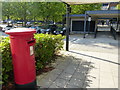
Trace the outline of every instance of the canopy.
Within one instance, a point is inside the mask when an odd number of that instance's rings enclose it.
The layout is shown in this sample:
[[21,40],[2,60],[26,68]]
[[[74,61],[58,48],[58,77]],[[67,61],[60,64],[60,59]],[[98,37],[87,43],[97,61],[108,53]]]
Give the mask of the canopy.
[[87,4],[100,3],[104,3],[115,2],[119,2],[119,0],[61,0],[61,1],[66,3],[69,4]]

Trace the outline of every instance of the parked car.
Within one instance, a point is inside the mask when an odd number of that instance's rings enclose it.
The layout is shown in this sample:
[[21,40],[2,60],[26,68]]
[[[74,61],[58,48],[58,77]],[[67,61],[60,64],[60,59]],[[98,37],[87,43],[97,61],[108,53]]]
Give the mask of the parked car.
[[3,20],[2,23],[5,24],[7,23],[7,20]]
[[3,28],[0,26],[0,30],[1,32]]
[[3,31],[4,32],[7,25],[0,25],[0,31]]
[[52,33],[52,35],[55,30],[56,30],[57,26],[58,25],[54,25],[50,24],[51,25],[38,26],[32,26],[28,28],[34,28],[37,32],[38,33],[48,34]]
[[28,28],[30,28],[35,29],[37,33],[41,33],[41,29],[40,31],[41,28],[38,26],[32,26]]
[[52,35],[57,28],[57,25],[53,24],[50,24],[46,26],[46,28],[45,32],[48,34],[50,34],[51,33]]
[[24,22],[22,21],[17,21],[17,24],[22,24]]
[[15,28],[17,27],[10,24],[8,25],[2,25],[1,28],[2,26],[2,31],[5,32],[7,30],[9,30]]
[[53,33],[53,34],[58,35],[58,34],[65,35],[66,33],[66,28],[58,27]]
[[32,28],[35,29],[37,33],[41,33],[46,34],[48,30],[47,27],[48,26],[32,26],[28,28]]
[[36,29],[36,26],[32,26],[28,28]]
[[12,26],[5,26],[7,27],[3,28],[3,32],[11,29],[15,27]]
[[46,33],[48,30],[48,26],[41,26],[39,30],[40,33],[46,34]]
[[41,33],[41,26],[36,26],[36,31],[37,33]]

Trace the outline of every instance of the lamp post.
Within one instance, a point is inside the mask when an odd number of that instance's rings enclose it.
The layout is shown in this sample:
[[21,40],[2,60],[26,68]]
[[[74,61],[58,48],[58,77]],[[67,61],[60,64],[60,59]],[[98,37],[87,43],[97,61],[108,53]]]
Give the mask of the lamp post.
[[68,4],[66,4],[67,9],[66,10],[66,51],[69,51],[69,35],[70,23],[70,16],[69,15],[71,11],[70,5]]

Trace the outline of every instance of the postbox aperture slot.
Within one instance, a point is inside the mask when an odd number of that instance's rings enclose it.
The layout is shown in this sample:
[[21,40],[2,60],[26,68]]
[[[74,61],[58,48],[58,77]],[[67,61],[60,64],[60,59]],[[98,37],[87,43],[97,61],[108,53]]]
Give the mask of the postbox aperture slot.
[[35,43],[35,40],[31,40],[33,41],[29,41],[28,44]]

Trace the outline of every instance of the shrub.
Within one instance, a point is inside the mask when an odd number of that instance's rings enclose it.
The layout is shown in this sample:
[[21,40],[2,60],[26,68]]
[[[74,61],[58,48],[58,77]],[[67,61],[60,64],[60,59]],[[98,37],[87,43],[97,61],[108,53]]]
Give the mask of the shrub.
[[59,35],[55,35],[41,34],[36,34],[35,36],[36,40],[35,51],[35,56],[37,63],[36,61],[37,66],[36,64],[37,70],[38,70],[45,66],[45,64],[50,62],[55,53],[58,53],[56,52],[63,48],[63,41],[61,41],[65,38],[63,36]]
[[6,83],[9,81],[7,80],[11,77],[9,77],[10,75],[11,73],[12,75],[12,58],[10,48],[9,37],[4,37],[6,38],[2,37],[0,45],[0,50],[2,58],[2,81]]
[[[35,51],[36,67],[37,70],[42,69],[45,65],[51,61],[53,56],[60,50],[63,48],[63,40],[61,40],[65,38],[64,37],[60,35],[56,35],[40,34],[35,34],[35,36],[34,36],[36,39],[35,50],[33,51]],[[9,37],[2,37],[0,45],[1,50],[0,50],[2,58],[2,80],[4,84],[6,84],[10,81],[13,74],[12,62],[12,58],[10,48]],[[12,79],[13,81],[13,78]]]

